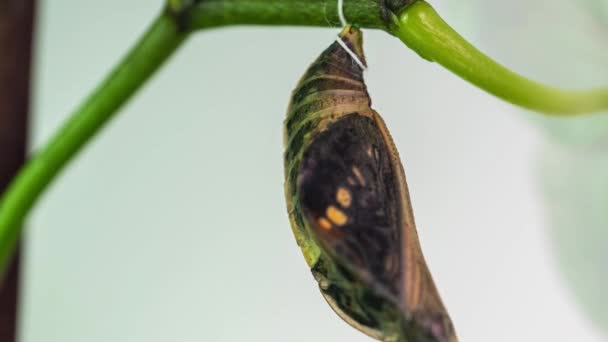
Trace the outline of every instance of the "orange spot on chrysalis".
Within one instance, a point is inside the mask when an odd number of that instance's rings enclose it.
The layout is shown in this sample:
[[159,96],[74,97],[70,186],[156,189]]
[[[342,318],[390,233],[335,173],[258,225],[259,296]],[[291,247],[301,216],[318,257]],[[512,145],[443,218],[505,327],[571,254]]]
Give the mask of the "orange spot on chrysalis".
[[339,204],[344,208],[349,208],[352,202],[352,197],[350,191],[345,188],[341,187],[339,187],[337,192],[336,195],[336,199]]
[[339,226],[346,224],[348,218],[346,214],[337,208],[333,206],[329,206],[326,210],[326,214],[329,219],[330,220],[335,224]]
[[323,217],[320,217],[317,222],[320,227],[325,230],[330,230],[332,229],[332,225],[330,221]]

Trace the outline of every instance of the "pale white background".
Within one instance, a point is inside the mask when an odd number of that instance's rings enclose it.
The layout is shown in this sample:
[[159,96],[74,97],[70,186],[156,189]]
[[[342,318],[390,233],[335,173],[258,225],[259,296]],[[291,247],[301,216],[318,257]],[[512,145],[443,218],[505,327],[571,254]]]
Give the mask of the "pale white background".
[[[366,341],[370,340],[340,321],[322,299],[293,238],[285,212],[282,172],[282,123],[291,90],[309,63],[330,43],[338,30],[313,28],[232,28],[196,34],[60,177],[29,220],[21,340],[25,342],[188,341]],[[462,341],[605,341],[584,314],[565,284],[548,238],[544,209],[537,178],[537,158],[545,137],[528,115],[468,84],[440,67],[425,61],[384,32],[365,31],[365,46],[370,69],[366,76],[375,107],[385,117],[404,161],[423,249]],[[33,147],[40,146],[141,33],[159,9],[162,1],[90,1],[60,0],[43,2],[39,19]],[[452,4],[432,2],[447,20],[484,49],[478,28]],[[485,38],[492,35],[492,26],[482,27]]]

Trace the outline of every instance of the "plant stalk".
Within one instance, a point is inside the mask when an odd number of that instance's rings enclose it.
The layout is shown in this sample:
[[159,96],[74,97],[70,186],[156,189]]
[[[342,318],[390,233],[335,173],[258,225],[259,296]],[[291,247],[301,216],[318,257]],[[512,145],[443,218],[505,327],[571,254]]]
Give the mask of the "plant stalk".
[[423,1],[417,1],[400,14],[392,33],[422,57],[428,60],[437,62],[457,75],[484,90],[502,99],[522,107],[545,114],[560,116],[572,116],[608,110],[608,88],[585,90],[567,90],[551,87],[528,79],[511,71],[493,60],[470,44],[446,23],[429,4]]
[[[62,169],[120,108],[173,53],[192,31],[232,25],[278,25],[339,26],[336,1],[312,0],[169,0],[167,8],[153,24],[130,53],[72,116],[44,148],[34,155],[14,180],[0,202],[0,275],[4,272],[20,232],[23,220],[44,190]],[[381,29],[398,37],[423,57],[438,62],[450,70],[485,90],[510,102],[545,113],[567,115],[580,114],[608,108],[608,90],[578,91],[566,91],[553,88],[528,80],[508,70],[475,49],[446,24],[428,4],[420,0],[411,4],[412,0],[358,0],[345,2],[345,15],[350,22],[361,27]]]
[[[229,25],[275,25],[303,26],[336,27],[341,26],[338,14],[337,0],[223,0],[203,0],[198,2],[189,9],[189,13],[185,19],[192,30],[221,27]],[[344,1],[344,10],[345,16],[350,22],[362,27],[389,31],[389,25],[393,24],[392,18],[394,15],[392,11],[384,5],[384,0],[358,0],[354,1]],[[404,4],[413,0],[400,0]]]
[[48,185],[70,160],[74,158],[84,145],[92,139],[113,116],[118,110],[172,54],[180,46],[187,34],[179,30],[172,16],[165,12],[154,21],[140,41],[109,76],[75,112],[44,148],[33,155],[11,184],[0,201],[0,274],[3,274],[15,248],[24,218]]
[[[0,6],[0,66],[0,195],[5,190],[26,160],[28,133],[28,125],[30,114],[30,89],[32,46],[36,6],[36,0],[4,0]],[[0,274],[0,342],[17,342],[17,332],[19,312],[21,273],[22,268],[21,255],[24,248],[18,246],[15,253],[10,259],[6,274]]]
[[[383,1],[375,0],[344,1],[344,13],[350,22],[362,27],[381,29],[397,37],[423,58],[438,63],[459,76],[491,94],[516,105],[544,114],[558,116],[573,116],[608,110],[608,88],[584,90],[568,90],[552,87],[526,78],[508,69],[481,52],[468,42],[446,23],[431,6],[423,0],[400,0],[391,8],[382,5]],[[317,0],[206,0],[196,1],[185,18],[188,27],[194,30],[233,25],[283,25],[340,26],[336,5],[335,1]]]

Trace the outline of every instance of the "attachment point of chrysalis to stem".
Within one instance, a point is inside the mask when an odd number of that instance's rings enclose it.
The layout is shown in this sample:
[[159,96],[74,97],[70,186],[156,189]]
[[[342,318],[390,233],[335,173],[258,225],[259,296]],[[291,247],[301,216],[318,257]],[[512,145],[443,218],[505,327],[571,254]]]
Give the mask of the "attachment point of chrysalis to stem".
[[430,61],[436,62],[468,81],[490,93],[513,104],[535,111],[556,116],[571,116],[602,111],[608,111],[608,87],[604,88],[585,90],[566,90],[548,86],[526,78],[508,69],[490,58],[468,42],[446,23],[428,3],[422,0],[418,0],[399,13],[396,23],[392,28],[392,33],[422,57]]

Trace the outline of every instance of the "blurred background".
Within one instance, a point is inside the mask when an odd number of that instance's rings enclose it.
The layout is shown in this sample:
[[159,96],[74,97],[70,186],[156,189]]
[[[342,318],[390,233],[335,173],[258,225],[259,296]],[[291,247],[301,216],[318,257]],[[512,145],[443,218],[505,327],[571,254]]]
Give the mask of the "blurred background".
[[[371,341],[341,321],[323,300],[295,242],[288,223],[283,195],[282,124],[291,90],[310,62],[333,41],[338,29],[241,27],[197,33],[59,178],[29,220],[20,333],[23,342],[185,341]],[[520,110],[477,89],[437,65],[426,62],[385,32],[365,31],[365,47],[370,68],[366,75],[375,108],[384,116],[404,161],[423,250],[462,341],[608,341],[608,247],[608,115],[566,120],[550,119]],[[527,76],[559,86],[582,87],[608,84],[608,5],[603,0],[436,0],[431,2],[448,22],[489,55]],[[32,149],[41,146],[146,28],[161,6],[161,0],[62,1],[43,2],[39,14]]]

